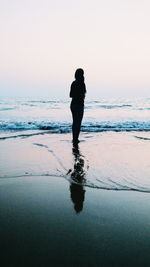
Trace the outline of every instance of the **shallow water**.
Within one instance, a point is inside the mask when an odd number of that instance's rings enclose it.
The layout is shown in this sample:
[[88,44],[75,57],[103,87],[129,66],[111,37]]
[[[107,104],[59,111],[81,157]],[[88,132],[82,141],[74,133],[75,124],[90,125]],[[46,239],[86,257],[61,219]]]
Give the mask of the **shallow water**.
[[110,190],[130,190],[150,193],[150,165],[149,161],[150,155],[150,134],[138,132],[132,133],[108,133],[81,134],[81,141],[78,147],[72,147],[71,138],[70,134],[48,134],[15,139],[1,140],[1,153],[2,159],[0,163],[1,174],[0,175],[0,183],[2,184],[5,179],[26,176],[56,176],[61,178],[59,179],[67,179],[70,183],[79,184],[83,187],[87,187]]

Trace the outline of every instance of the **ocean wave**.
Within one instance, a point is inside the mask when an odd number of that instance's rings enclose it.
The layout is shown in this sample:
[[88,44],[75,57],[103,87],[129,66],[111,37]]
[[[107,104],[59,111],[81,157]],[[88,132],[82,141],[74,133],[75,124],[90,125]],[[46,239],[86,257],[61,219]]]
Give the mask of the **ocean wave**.
[[20,105],[24,106],[35,107],[38,106],[36,104],[28,103],[23,103]]
[[150,110],[150,107],[140,107],[138,108],[134,108],[137,110]]
[[0,122],[0,130],[6,130],[17,131],[34,130],[49,130],[53,132],[62,132],[64,133],[70,131],[71,125],[70,123],[56,123],[38,122],[15,122],[11,121],[13,122]]
[[15,110],[17,108],[15,107],[2,107],[1,109],[0,107],[0,111]]
[[65,101],[53,100],[32,100],[27,102],[31,103],[65,103]]
[[[0,130],[2,134],[2,136],[0,139],[4,139],[4,132],[9,132],[13,133],[20,132],[24,132],[22,136],[22,134],[18,135],[21,137],[29,136],[28,135],[28,130],[33,131],[32,135],[33,134],[36,134],[34,130],[42,132],[55,133],[67,133],[71,132],[72,128],[72,124],[71,123],[47,122],[42,121],[42,122],[31,121],[27,122],[15,122],[11,121],[13,122],[0,122]],[[107,122],[103,122],[91,123],[92,122],[82,124],[81,129],[82,132],[106,132],[110,131],[115,132],[137,132],[150,131],[150,122],[137,122],[133,121],[129,122],[130,121],[122,122],[115,122],[105,121]]]
[[112,109],[121,108],[132,107],[132,105],[128,104],[123,104],[121,105],[97,105],[97,107],[107,109]]
[[[85,109],[93,109],[93,108],[97,109],[101,108],[99,109],[115,109],[126,108],[130,108],[133,106],[129,104],[116,105],[110,104],[105,105],[107,104],[100,104],[101,103],[97,101],[95,106],[95,102],[94,104],[93,102],[94,105],[91,104],[93,103],[88,103],[89,104],[85,105]],[[97,103],[99,103],[99,104],[98,106]]]

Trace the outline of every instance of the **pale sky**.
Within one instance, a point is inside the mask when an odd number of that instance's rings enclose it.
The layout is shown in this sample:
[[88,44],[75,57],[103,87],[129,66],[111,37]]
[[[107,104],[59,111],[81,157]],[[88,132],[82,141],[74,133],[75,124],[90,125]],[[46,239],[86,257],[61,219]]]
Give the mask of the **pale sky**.
[[70,85],[74,78],[74,71],[80,67],[84,69],[85,73],[85,80],[89,98],[105,97],[144,96],[149,96],[150,86],[150,0],[144,0],[58,0],[0,0],[0,96],[40,96],[52,98],[67,98]]

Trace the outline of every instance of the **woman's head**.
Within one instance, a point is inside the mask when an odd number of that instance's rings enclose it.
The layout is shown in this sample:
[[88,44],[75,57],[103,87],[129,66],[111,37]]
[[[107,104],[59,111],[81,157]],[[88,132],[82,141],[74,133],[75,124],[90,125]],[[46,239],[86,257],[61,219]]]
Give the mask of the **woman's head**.
[[78,81],[83,82],[84,80],[84,73],[83,69],[80,68],[76,70],[75,73],[75,79]]

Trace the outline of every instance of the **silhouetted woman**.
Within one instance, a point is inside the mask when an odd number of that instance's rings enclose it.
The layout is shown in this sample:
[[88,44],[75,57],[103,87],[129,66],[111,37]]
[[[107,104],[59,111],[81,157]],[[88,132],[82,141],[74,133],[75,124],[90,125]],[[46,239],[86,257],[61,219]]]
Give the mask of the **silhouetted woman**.
[[73,121],[72,128],[73,140],[73,144],[75,144],[75,145],[79,143],[78,136],[79,138],[80,129],[84,111],[84,100],[86,91],[86,87],[84,81],[84,73],[83,69],[77,69],[75,73],[75,80],[73,81],[71,85],[70,96],[72,99],[70,108],[71,108],[72,115]]

